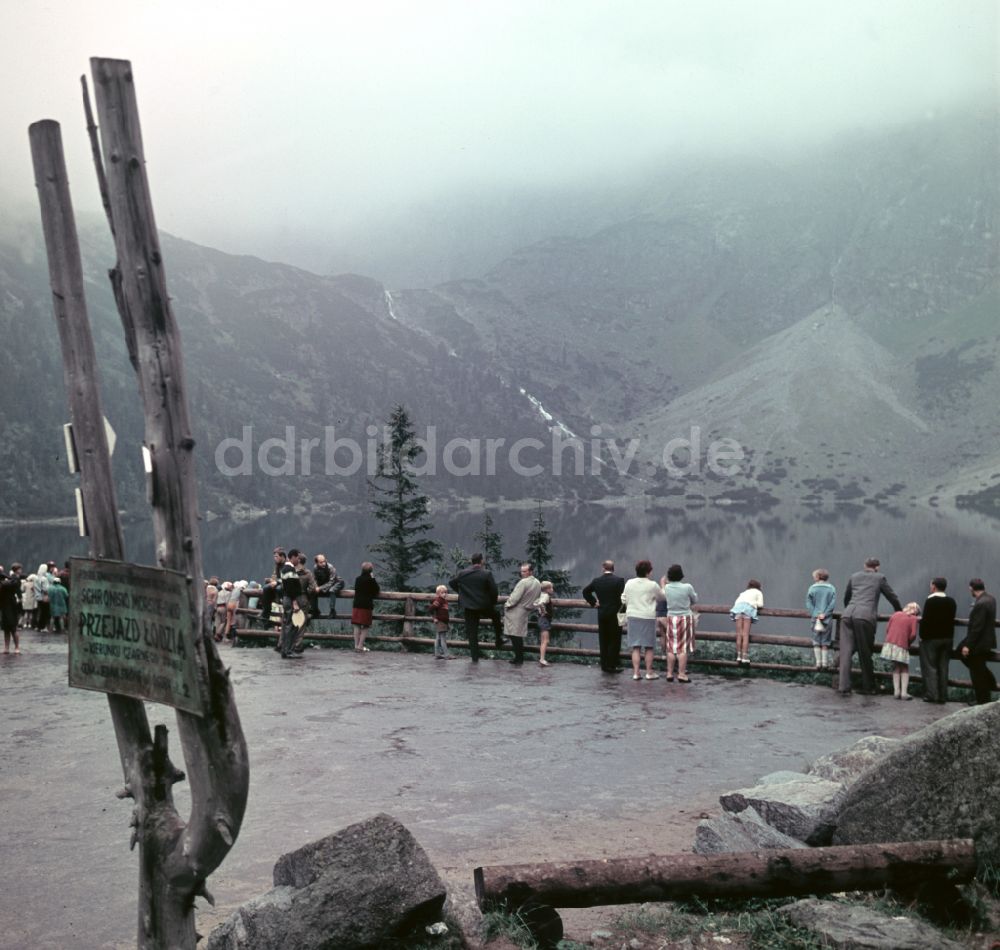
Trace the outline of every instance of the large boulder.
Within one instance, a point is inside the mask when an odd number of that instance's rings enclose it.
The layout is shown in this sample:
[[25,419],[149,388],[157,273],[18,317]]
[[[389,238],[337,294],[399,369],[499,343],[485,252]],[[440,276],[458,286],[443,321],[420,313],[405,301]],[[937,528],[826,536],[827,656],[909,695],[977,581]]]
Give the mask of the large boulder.
[[446,895],[445,886],[411,833],[391,816],[380,814],[281,857],[274,867],[274,890],[245,904],[209,935],[205,950],[363,950],[373,948],[421,923],[439,920]]
[[852,745],[817,759],[807,768],[807,774],[814,775],[847,785],[851,784],[866,770],[882,760],[890,752],[899,746],[901,739],[870,736],[861,739]]
[[813,846],[827,845],[833,832],[844,789],[842,785],[817,776],[787,771],[781,771],[765,776],[756,786],[727,793],[719,798],[725,811],[736,813],[742,812],[752,806],[765,822],[784,834]]
[[732,853],[768,849],[807,848],[803,842],[784,834],[765,822],[752,806],[737,813],[724,812],[721,816],[700,820],[696,830],[694,852],[701,854]]
[[795,926],[814,932],[820,937],[823,946],[859,950],[961,950],[962,945],[945,938],[941,932],[927,923],[911,917],[890,917],[860,904],[848,904],[807,898],[777,909]]
[[976,842],[978,858],[1000,861],[1000,811],[995,804],[1000,800],[1000,703],[993,703],[955,712],[903,740],[898,747],[860,777],[847,791],[838,815],[834,844],[845,844],[972,837]]

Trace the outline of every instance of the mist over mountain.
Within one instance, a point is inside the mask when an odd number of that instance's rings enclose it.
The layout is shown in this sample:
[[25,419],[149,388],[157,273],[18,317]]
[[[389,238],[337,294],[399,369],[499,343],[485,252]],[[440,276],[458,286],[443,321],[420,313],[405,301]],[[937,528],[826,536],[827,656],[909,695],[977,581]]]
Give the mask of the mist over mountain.
[[[735,479],[688,478],[665,489],[662,463],[656,491],[683,496],[768,494],[836,500],[884,500],[884,491],[922,497],[987,489],[999,460],[985,401],[1000,396],[1000,380],[993,359],[998,343],[998,160],[996,111],[970,111],[848,139],[792,165],[713,165],[646,183],[640,213],[583,237],[553,238],[516,251],[481,277],[395,295],[402,318],[448,338],[461,356],[468,346],[490,353],[515,383],[528,382],[553,413],[580,432],[593,419],[642,442],[641,456],[655,461],[670,439],[687,437],[695,426],[706,439],[735,439],[750,459]],[[523,344],[515,353],[503,344],[513,337]]]
[[[383,427],[393,406],[401,402],[408,408],[418,437],[436,439],[426,486],[435,495],[494,499],[552,492],[554,482],[542,471],[525,490],[523,478],[501,463],[494,478],[471,479],[471,451],[459,446],[445,466],[447,444],[453,439],[493,438],[508,446],[523,438],[548,439],[546,421],[526,397],[501,379],[494,368],[456,360],[443,343],[394,319],[385,287],[362,276],[320,277],[289,266],[229,255],[160,234],[168,285],[182,336],[202,510],[210,516],[278,509],[364,504]],[[0,234],[0,329],[6,344],[0,353],[0,394],[6,407],[0,461],[0,516],[40,517],[72,514],[75,478],[66,471],[61,426],[68,418],[42,238],[28,221]],[[135,380],[105,273],[115,254],[101,223],[81,227],[88,307],[100,367],[104,410],[118,436],[114,459],[120,506],[136,512],[145,504],[140,460],[143,424]],[[581,490],[603,494],[607,489],[600,478]]]
[[[470,267],[460,278],[418,288],[390,289],[373,276],[324,277],[293,267],[223,253],[163,234],[168,286],[183,335],[203,509],[213,514],[365,503],[365,471],[343,474],[352,453],[325,454],[332,434],[371,451],[370,426],[380,426],[395,403],[406,404],[418,428],[435,427],[437,474],[424,478],[428,492],[441,499],[591,498],[643,494],[673,504],[717,502],[759,506],[793,498],[813,503],[895,505],[910,498],[994,508],[1000,459],[991,411],[1000,397],[996,111],[969,111],[857,136],[784,164],[746,160],[662,168],[585,192],[562,190],[430,207],[384,245],[379,275]],[[60,427],[67,415],[43,249],[36,220],[7,220],[0,232],[0,389],[5,411],[0,516],[69,515],[75,478],[65,474]],[[115,460],[122,507],[135,511],[143,504],[141,411],[105,274],[115,255],[102,223],[84,222],[81,235],[106,411],[120,438]],[[582,478],[557,473],[548,448],[573,434],[589,440]],[[708,447],[721,439],[740,448],[741,460],[721,475],[706,464]],[[514,471],[509,449],[521,438],[540,441],[520,458],[532,474]],[[486,439],[503,440],[495,473],[488,475]],[[469,439],[451,453],[452,471],[443,470],[443,445]]]

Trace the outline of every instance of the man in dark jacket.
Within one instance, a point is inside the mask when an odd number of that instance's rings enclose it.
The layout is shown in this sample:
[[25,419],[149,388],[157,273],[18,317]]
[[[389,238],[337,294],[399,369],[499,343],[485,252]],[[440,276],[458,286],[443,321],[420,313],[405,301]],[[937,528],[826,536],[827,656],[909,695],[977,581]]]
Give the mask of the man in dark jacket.
[[862,678],[862,694],[875,694],[874,670],[872,658],[877,620],[877,607],[880,596],[884,596],[892,605],[895,611],[902,610],[902,605],[880,570],[880,562],[876,557],[865,560],[864,570],[852,575],[846,585],[841,625],[839,680],[838,688],[842,696],[851,693],[851,663],[853,652],[857,651]]
[[985,585],[981,579],[975,578],[968,583],[974,602],[968,618],[966,638],[959,644],[959,652],[963,662],[968,667],[975,694],[975,704],[980,705],[991,702],[991,693],[997,689],[997,683],[994,675],[987,665],[990,654],[996,649],[996,599],[985,591]]
[[300,608],[304,613],[310,609],[298,572],[298,559],[300,552],[296,549],[291,549],[278,571],[278,579],[282,600],[282,631],[279,643],[282,658],[301,658],[303,654],[292,652],[297,632],[293,619],[294,612]]
[[459,594],[458,607],[464,612],[465,632],[469,646],[471,662],[476,663],[479,658],[478,629],[480,619],[490,619],[493,625],[496,643],[501,643],[502,629],[497,607],[498,589],[493,574],[483,565],[483,554],[477,553],[472,555],[470,567],[463,570],[449,581],[449,586]]
[[946,594],[947,580],[943,577],[935,577],[930,584],[930,593],[925,602],[919,624],[919,644],[920,666],[925,688],[924,701],[943,704],[947,701],[948,668],[951,656],[957,607],[954,599]]
[[[260,611],[260,620],[265,628],[269,628],[271,624],[272,607],[275,601],[279,599],[281,594],[279,580],[280,570],[286,559],[285,550],[279,546],[273,550],[273,572],[265,582],[263,592],[259,599],[258,604]],[[280,634],[275,650],[280,652],[281,641]]]
[[598,629],[601,671],[608,673],[620,673],[623,669],[619,664],[621,644],[621,629],[618,623],[618,613],[622,609],[621,596],[626,581],[614,573],[614,561],[607,560],[602,563],[603,573],[591,581],[582,591],[582,596],[591,607],[597,607]]
[[336,568],[331,565],[323,554],[317,554],[314,558],[314,565],[313,574],[316,585],[316,591],[309,597],[312,610],[312,617],[317,618],[321,616],[318,600],[318,595],[329,595],[329,619],[336,619],[336,602],[337,596],[344,588],[345,582],[337,573]]

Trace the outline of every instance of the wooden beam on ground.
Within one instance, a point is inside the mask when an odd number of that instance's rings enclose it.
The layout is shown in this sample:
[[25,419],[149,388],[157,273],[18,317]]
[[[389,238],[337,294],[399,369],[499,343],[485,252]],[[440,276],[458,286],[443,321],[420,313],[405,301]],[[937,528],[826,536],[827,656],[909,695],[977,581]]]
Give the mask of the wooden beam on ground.
[[517,907],[529,900],[557,908],[599,906],[685,899],[775,897],[905,887],[936,880],[960,883],[972,880],[976,870],[976,856],[972,839],[947,840],[771,850],[714,855],[682,854],[584,861],[479,867],[474,870],[475,891],[481,909],[497,906]]

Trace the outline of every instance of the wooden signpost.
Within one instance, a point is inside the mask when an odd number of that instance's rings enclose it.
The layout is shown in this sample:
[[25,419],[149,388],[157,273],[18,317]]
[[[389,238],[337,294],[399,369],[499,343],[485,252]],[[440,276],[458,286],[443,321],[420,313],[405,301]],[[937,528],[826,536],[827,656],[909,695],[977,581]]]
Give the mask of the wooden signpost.
[[[29,134],[47,252],[54,313],[59,331],[83,514],[92,557],[72,562],[70,684],[106,692],[126,783],[118,797],[134,799],[132,843],[140,852],[137,946],[143,950],[195,950],[194,902],[198,895],[212,902],[205,881],[227,855],[239,832],[248,797],[249,769],[246,744],[227,670],[222,665],[205,622],[203,576],[193,454],[179,334],[170,305],[149,192],[131,65],[126,60],[91,60],[102,129],[100,147],[85,86],[84,101],[99,184],[119,259],[109,275],[143,404],[146,425],[145,446],[158,565],[155,569],[126,563],[98,382],[98,371],[84,297],[82,270],[59,125],[49,120],[32,124]],[[191,790],[191,813],[185,822],[174,807],[172,786],[186,777],[169,759],[165,724],[150,730],[143,699],[173,705]]]

